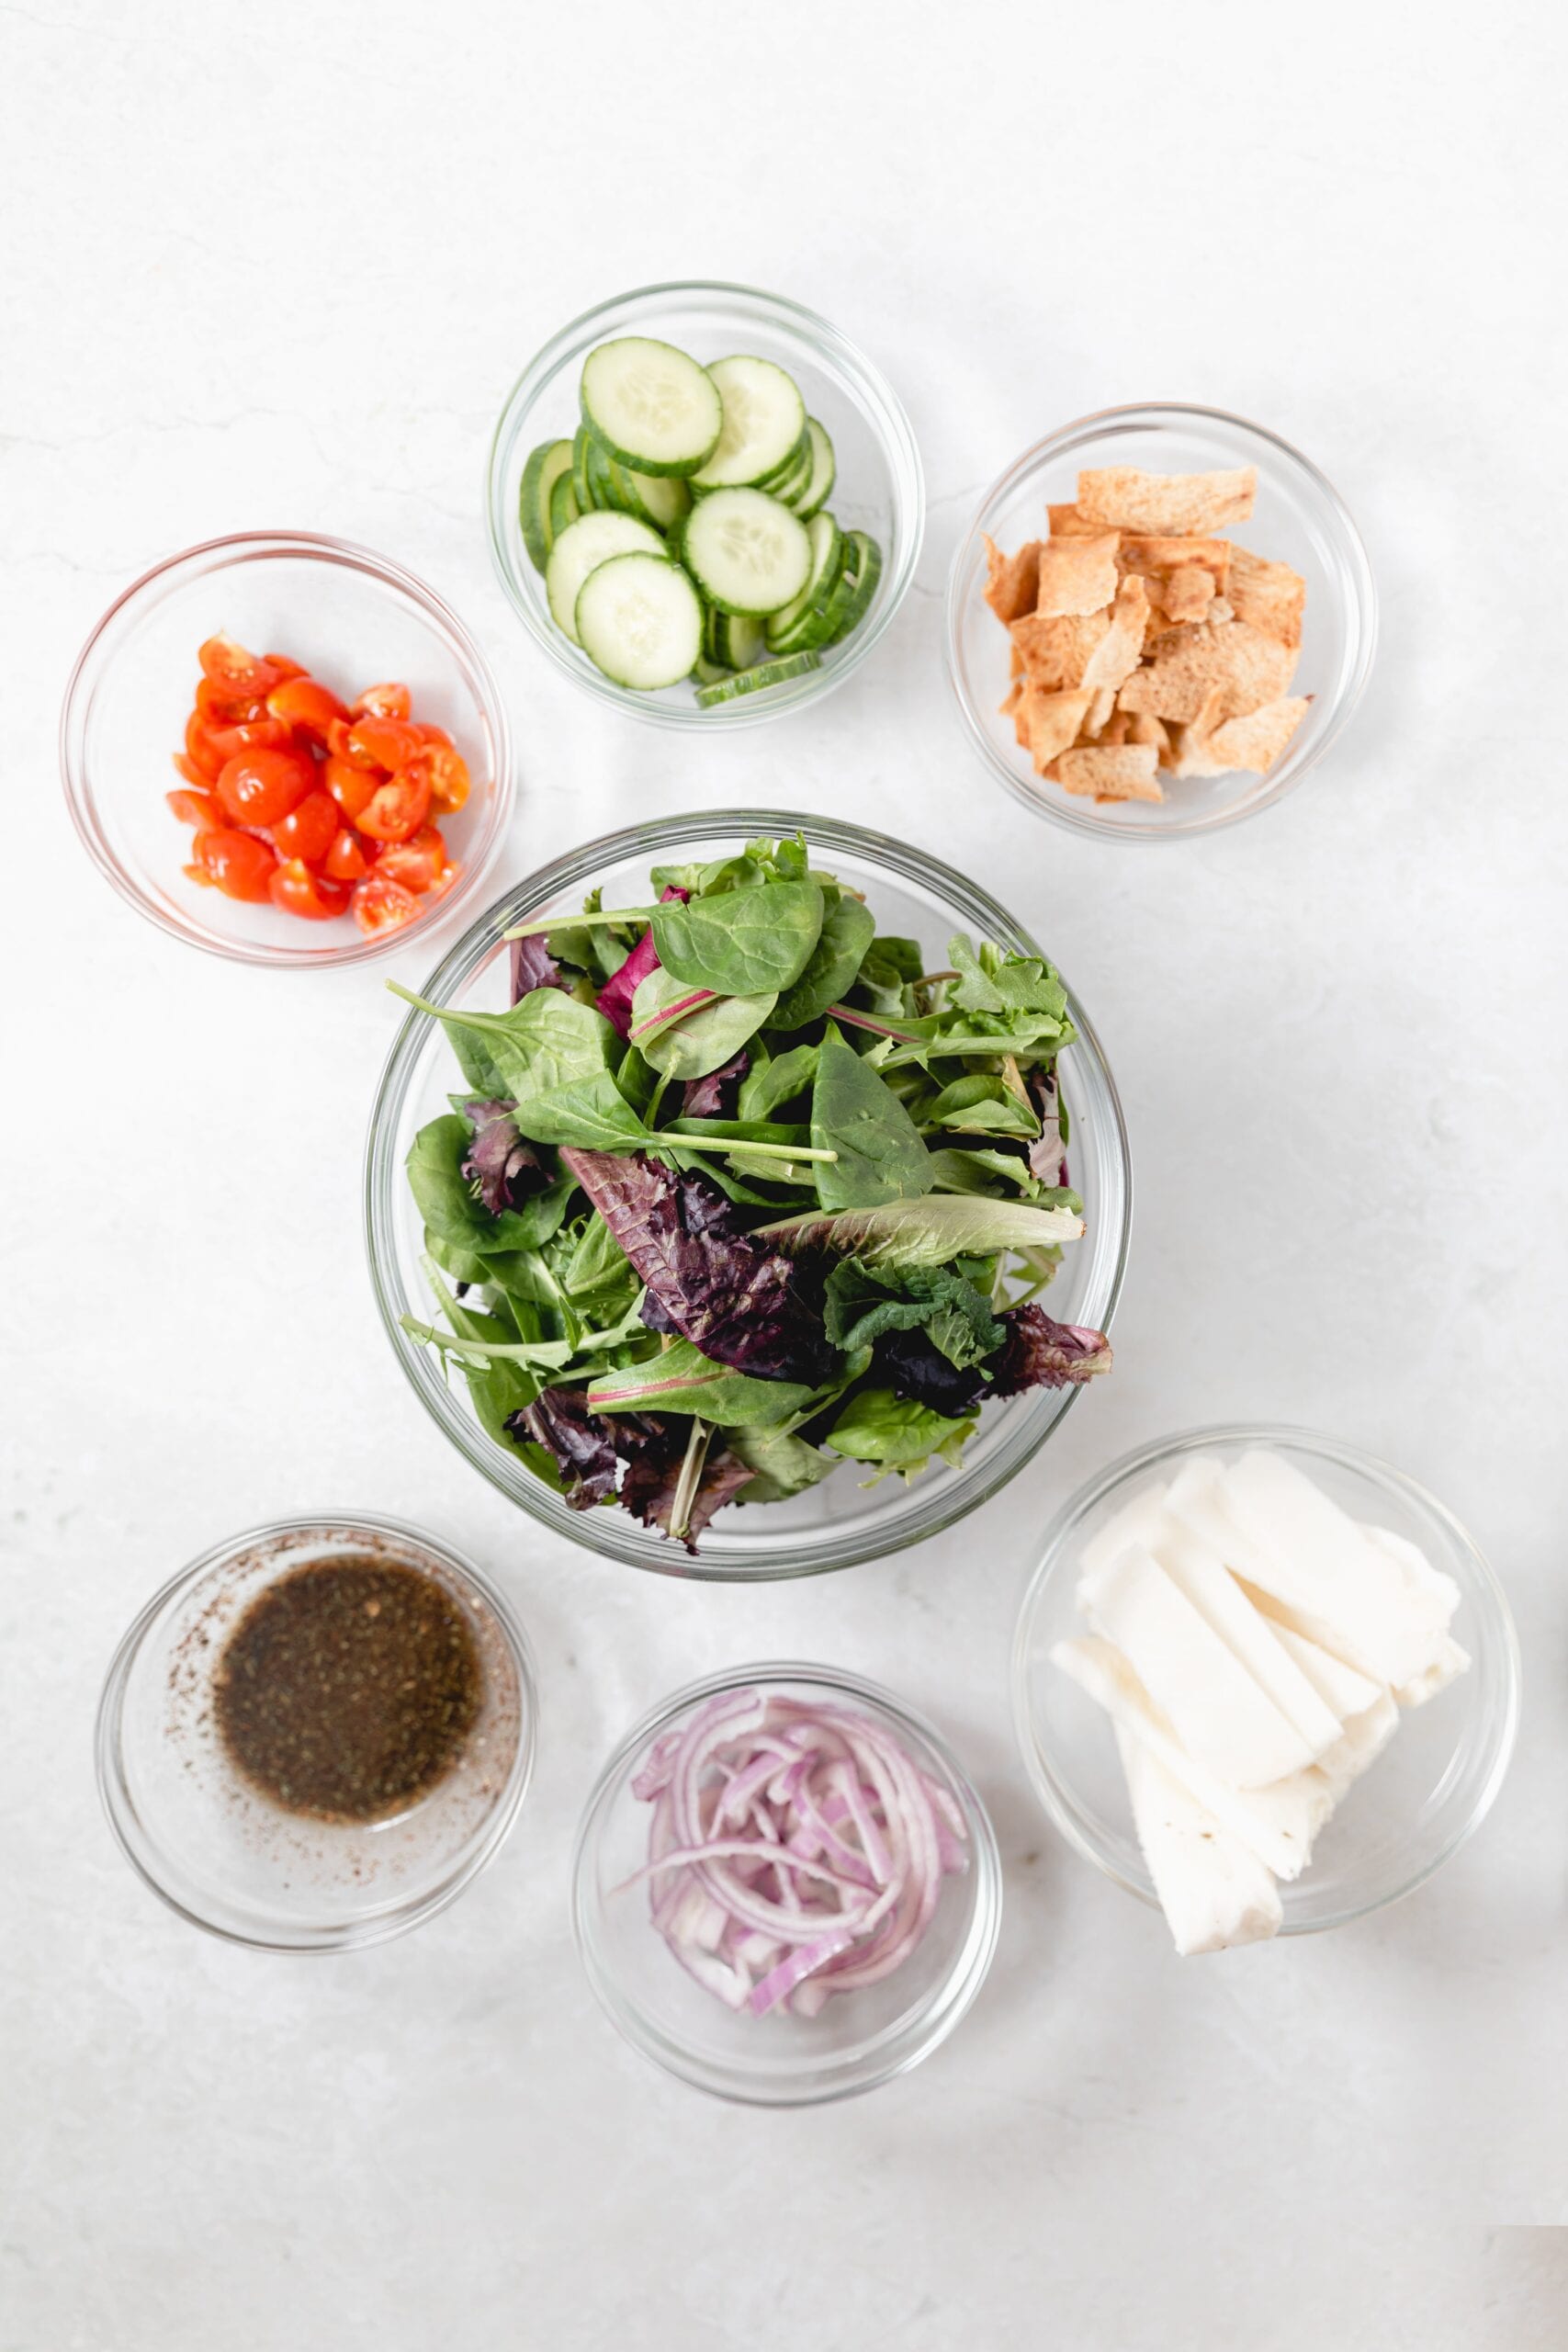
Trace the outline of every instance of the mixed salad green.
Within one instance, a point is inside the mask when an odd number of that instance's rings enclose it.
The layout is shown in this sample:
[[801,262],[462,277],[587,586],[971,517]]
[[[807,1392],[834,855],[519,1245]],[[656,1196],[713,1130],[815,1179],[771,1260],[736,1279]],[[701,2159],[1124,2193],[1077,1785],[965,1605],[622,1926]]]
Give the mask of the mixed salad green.
[[705,863],[654,868],[648,904],[606,910],[595,890],[578,917],[553,918],[512,933],[512,1009],[449,1012],[408,997],[446,1024],[465,1085],[413,1141],[407,1162],[440,1321],[403,1321],[461,1371],[485,1430],[578,1510],[614,1503],[691,1548],[720,1506],[779,1501],[812,1487],[848,1461],[911,1478],[935,1458],[956,1465],[985,1403],[1032,1386],[1083,1382],[1111,1365],[1104,1334],[1054,1321],[1037,1302],[1083,1222],[1066,1167],[1067,1125],[1055,1064],[1074,1035],[1062,984],[1049,964],[954,935],[946,968],[930,970],[916,941],[880,933],[862,897],[816,867],[800,835]]

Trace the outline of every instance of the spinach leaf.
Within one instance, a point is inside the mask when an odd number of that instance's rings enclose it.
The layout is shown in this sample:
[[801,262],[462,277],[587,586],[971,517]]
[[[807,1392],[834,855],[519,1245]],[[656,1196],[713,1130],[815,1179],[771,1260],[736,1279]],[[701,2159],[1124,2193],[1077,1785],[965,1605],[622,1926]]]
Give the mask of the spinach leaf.
[[824,1015],[831,1005],[852,987],[876,931],[874,918],[862,900],[841,894],[827,903],[818,941],[799,978],[780,996],[773,1016],[773,1025],[785,1032],[802,1028]]
[[573,1184],[558,1182],[525,1203],[522,1209],[491,1216],[475,1196],[460,1170],[473,1132],[468,1121],[452,1113],[428,1123],[414,1137],[406,1160],[410,1184],[424,1225],[444,1243],[458,1250],[486,1257],[494,1252],[536,1249],[560,1224]]
[[837,1264],[828,1278],[825,1292],[825,1326],[830,1341],[845,1350],[872,1345],[887,1332],[924,1329],[938,1350],[959,1368],[977,1363],[1001,1345],[1007,1334],[984,1295],[949,1267],[916,1268],[891,1273],[849,1260]]
[[634,1150],[650,1142],[649,1133],[606,1069],[519,1102],[513,1115],[519,1128],[536,1141],[603,1151]]
[[652,929],[660,964],[681,980],[727,995],[747,995],[784,989],[801,975],[816,945],[824,919],[823,893],[814,882],[804,880],[770,882],[717,895],[660,904],[652,914]]
[[838,1151],[838,1160],[818,1164],[818,1194],[825,1210],[856,1208],[919,1196],[931,1190],[930,1155],[906,1110],[866,1060],[844,1042],[836,1025],[829,1022],[820,1046],[812,1096],[811,1137],[814,1148]]
[[450,1012],[390,982],[393,991],[442,1022],[453,1037],[467,1076],[474,1077],[464,1054],[478,1043],[495,1082],[480,1089],[485,1094],[519,1098],[560,1088],[615,1068],[621,1050],[611,1025],[593,1009],[551,987],[534,990],[505,1013]]
[[743,1502],[780,1501],[808,1489],[828,1476],[836,1465],[834,1460],[784,1428],[773,1430],[741,1425],[728,1430],[728,1448],[753,1473],[748,1484],[739,1489],[735,1498]]
[[918,942],[894,934],[878,934],[863,956],[856,984],[856,993],[868,999],[872,1011],[887,1017],[897,1017],[914,1010],[914,999],[909,992],[924,972],[924,957]]
[[783,1105],[806,1090],[814,1082],[818,1053],[815,1045],[801,1045],[778,1057],[762,1059],[754,1052],[750,1069],[740,1088],[738,1105],[739,1115],[746,1121],[770,1120]]
[[919,1120],[922,1126],[953,1132],[1020,1136],[1032,1140],[1040,1134],[1040,1122],[1033,1110],[1008,1087],[1002,1077],[973,1072],[952,1081],[931,1102],[922,1105]]
[[582,1297],[627,1278],[637,1279],[623,1250],[604,1221],[594,1211],[585,1219],[564,1266],[562,1277],[565,1288],[574,1296]]
[[757,1228],[752,1238],[795,1252],[814,1248],[855,1254],[866,1264],[904,1267],[945,1264],[959,1256],[1045,1248],[1082,1235],[1082,1218],[1066,1208],[935,1193],[925,1198],[838,1213],[810,1213]]
[[[638,1035],[638,1049],[656,1070],[680,1081],[701,1079],[730,1060],[773,1013],[777,993],[772,989],[752,994],[722,996],[702,1003],[669,1026]],[[660,966],[647,975],[637,986],[632,1006],[632,1026],[637,1031],[694,993],[691,986]]]
[[770,1428],[795,1418],[818,1392],[796,1382],[752,1377],[710,1360],[688,1340],[677,1339],[644,1364],[603,1376],[589,1387],[589,1408],[598,1413],[645,1411],[699,1414],[704,1419],[724,1428],[738,1425]]
[[1043,1197],[1044,1190],[1030,1172],[1026,1159],[1016,1154],[992,1149],[947,1148],[931,1152],[935,1189],[942,1192],[995,1196],[1010,1192],[1036,1201]]
[[974,1417],[955,1420],[916,1402],[898,1399],[890,1389],[867,1388],[851,1399],[824,1442],[840,1455],[897,1470],[909,1476],[924,1467],[933,1453],[957,1467],[964,1446],[978,1424]]

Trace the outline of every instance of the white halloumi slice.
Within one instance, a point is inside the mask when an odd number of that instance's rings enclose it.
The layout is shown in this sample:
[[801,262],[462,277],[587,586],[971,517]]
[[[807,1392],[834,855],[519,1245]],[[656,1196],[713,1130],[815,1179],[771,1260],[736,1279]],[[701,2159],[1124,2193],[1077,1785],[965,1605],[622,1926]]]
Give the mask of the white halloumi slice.
[[1411,1708],[1424,1704],[1468,1669],[1472,1662],[1470,1654],[1450,1636],[1445,1635],[1436,1657],[1424,1673],[1394,1687],[1393,1695],[1401,1707]]
[[1090,1627],[1119,1648],[1190,1757],[1235,1786],[1252,1790],[1307,1768],[1341,1734],[1338,1720],[1330,1718],[1330,1737],[1314,1746],[1306,1740],[1145,1544],[1131,1540],[1118,1554],[1082,1577],[1077,1589],[1078,1604]]
[[1104,1639],[1087,1637],[1056,1643],[1050,1653],[1052,1660],[1158,1759],[1199,1804],[1237,1837],[1281,1880],[1293,1880],[1309,1860],[1314,1839],[1333,1809],[1333,1798],[1324,1775],[1314,1770],[1296,1773],[1264,1789],[1242,1791],[1233,1787],[1190,1758],[1121,1652]]
[[[1434,1567],[1417,1544],[1393,1531],[1362,1521],[1361,1532],[1400,1567],[1412,1588],[1433,1595],[1446,1609],[1450,1623],[1461,1599],[1458,1586],[1447,1575]],[[1470,1656],[1450,1634],[1446,1633],[1429,1666],[1419,1675],[1396,1687],[1394,1694],[1402,1707],[1418,1706],[1442,1690],[1471,1665]]]
[[1288,1605],[1301,1631],[1379,1681],[1395,1686],[1423,1674],[1433,1663],[1451,1614],[1438,1592],[1415,1588],[1401,1566],[1365,1537],[1354,1521],[1310,1479],[1277,1453],[1255,1448],[1224,1471],[1215,1488],[1221,1506],[1247,1544],[1247,1559],[1234,1563],[1247,1580]]
[[1341,1724],[1373,1705],[1382,1687],[1292,1628],[1287,1619],[1273,1614],[1281,1606],[1266,1594],[1251,1595],[1251,1602],[1270,1624],[1271,1632]]
[[1381,1690],[1369,1708],[1347,1722],[1340,1744],[1321,1760],[1318,1770],[1326,1781],[1337,1806],[1349,1788],[1384,1750],[1399,1726],[1400,1710],[1392,1690]]
[[1338,1740],[1344,1714],[1370,1702],[1376,1690],[1369,1684],[1365,1697],[1348,1709],[1337,1707],[1280,1640],[1280,1628],[1266,1620],[1215,1553],[1168,1513],[1152,1549],[1166,1571],[1299,1734],[1308,1752],[1303,1761],[1313,1761]]
[[1281,1924],[1282,1905],[1277,1882],[1252,1850],[1206,1810],[1144,1745],[1119,1723],[1115,1732],[1129,1790],[1137,1838],[1179,1954],[1190,1957],[1271,1939]]
[[1160,1480],[1145,1488],[1122,1506],[1100,1531],[1084,1545],[1079,1556],[1080,1572],[1092,1572],[1111,1561],[1130,1541],[1141,1542],[1156,1550],[1156,1539],[1165,1521],[1166,1483]]

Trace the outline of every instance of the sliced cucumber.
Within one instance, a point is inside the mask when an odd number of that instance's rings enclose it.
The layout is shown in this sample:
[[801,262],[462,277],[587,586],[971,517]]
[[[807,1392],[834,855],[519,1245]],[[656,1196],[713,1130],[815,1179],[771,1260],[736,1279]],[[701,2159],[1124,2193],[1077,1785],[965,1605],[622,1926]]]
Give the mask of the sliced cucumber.
[[717,444],[694,474],[694,484],[701,490],[754,485],[786,465],[807,428],[804,403],[794,379],[773,361],[738,355],[714,362],[708,371],[722,402],[723,423]]
[[778,494],[783,485],[808,473],[810,463],[810,445],[808,432],[803,427],[800,435],[784,458],[754,486],[765,489],[773,494]]
[[789,501],[802,519],[807,519],[820,510],[830,494],[836,479],[836,459],[831,440],[816,418],[807,418],[807,428],[812,452],[812,468],[806,488]]
[[697,501],[682,528],[682,555],[703,594],[725,612],[762,616],[781,609],[800,594],[811,570],[811,545],[806,528],[787,507],[759,490],[737,487],[714,490]]
[[820,667],[820,655],[809,650],[763,662],[722,680],[699,685],[694,698],[699,707],[706,708],[773,686]]
[[691,492],[683,479],[641,474],[600,453],[607,475],[608,495],[602,503],[634,515],[662,532],[671,529],[684,515],[691,505]]
[[807,583],[797,599],[770,618],[766,626],[766,639],[771,650],[785,653],[829,642],[825,614],[845,564],[845,542],[831,514],[818,514],[807,526],[812,555],[812,569]]
[[728,672],[750,667],[761,660],[766,648],[762,624],[753,617],[732,615],[710,605],[705,612],[704,639],[706,655]]
[[613,493],[611,480],[612,461],[585,428],[580,426],[572,444],[572,482],[581,513],[619,509],[620,502]]
[[597,347],[584,362],[581,388],[581,413],[587,427],[618,463],[653,476],[685,476],[695,472],[717,447],[725,420],[719,391],[711,376],[686,354],[667,344],[649,338],[623,337]]
[[629,515],[609,512],[586,514],[560,532],[551,548],[546,570],[547,599],[557,624],[574,642],[578,641],[575,616],[580,593],[587,578],[599,565],[629,552],[647,552],[667,560],[663,545],[656,532]]
[[705,653],[699,654],[693,673],[699,685],[710,685],[727,679],[733,674],[728,666],[713,661]]
[[882,554],[876,542],[864,533],[857,530],[849,535],[852,567],[841,576],[833,616],[834,624],[831,643],[840,642],[861,624],[874,597],[882,571]]
[[576,635],[584,650],[604,674],[623,687],[651,692],[677,683],[691,674],[701,653],[703,611],[697,594],[684,570],[661,554],[636,551],[615,556],[595,567],[582,584],[575,605]]
[[[548,516],[551,548],[566,529],[579,518],[582,511],[578,500],[570,467],[571,445],[568,442],[569,468],[551,485],[548,501]],[[547,552],[546,568],[547,572]]]
[[574,445],[569,440],[558,440],[540,445],[527,457],[520,489],[520,525],[526,551],[536,571],[544,571],[553,536],[550,521],[550,494],[555,482],[570,472]]

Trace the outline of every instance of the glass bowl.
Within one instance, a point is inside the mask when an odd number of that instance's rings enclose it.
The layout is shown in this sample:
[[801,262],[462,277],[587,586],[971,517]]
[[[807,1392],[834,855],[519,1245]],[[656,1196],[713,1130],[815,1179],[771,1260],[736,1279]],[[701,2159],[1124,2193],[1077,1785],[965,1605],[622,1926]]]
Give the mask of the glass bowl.
[[[831,324],[793,301],[736,285],[693,281],[648,287],[603,303],[562,328],[532,360],[507,400],[491,444],[486,497],[490,545],[502,584],[532,635],[563,671],[589,694],[650,724],[710,731],[756,725],[818,699],[839,684],[868,656],[892,621],[912,581],[924,527],[924,488],[918,448],[905,411],[879,368]],[[526,457],[539,442],[571,436],[581,421],[578,381],[582,361],[593,346],[622,334],[648,335],[675,345],[705,362],[739,351],[770,359],[788,370],[833,441],[839,471],[829,503],[841,526],[863,529],[878,541],[885,560],[880,582],[865,618],[846,640],[824,652],[820,668],[777,687],[701,709],[689,683],[655,694],[633,691],[611,682],[555,625],[520,531],[519,493]]]
[[[480,1571],[449,1546],[395,1519],[337,1512],[279,1521],[226,1540],[193,1561],[147,1602],[117,1648],[99,1706],[96,1740],[98,1787],[115,1837],[137,1872],[183,1918],[231,1941],[275,1952],[319,1952],[360,1948],[395,1938],[444,1910],[489,1863],[508,1834],[529,1786],[537,1709],[528,1642],[508,1602]],[[479,1715],[455,1765],[406,1812],[377,1822],[346,1826],[311,1820],[276,1807],[239,1775],[226,1756],[211,1719],[212,1678],[231,1627],[259,1592],[304,1563],[351,1555],[414,1567],[436,1581],[462,1611],[478,1649],[483,1679]]]
[[[946,599],[947,666],[966,733],[991,772],[1032,811],[1100,838],[1159,841],[1213,831],[1278,802],[1319,761],[1347,723],[1370,675],[1377,637],[1376,593],[1363,542],[1336,490],[1306,458],[1266,429],[1218,410],[1179,403],[1111,408],[1074,423],[1026,451],[987,491],[953,560]],[[1255,516],[1222,536],[1242,538],[1258,555],[1292,565],[1308,582],[1301,660],[1290,692],[1313,695],[1312,708],[1268,774],[1238,772],[1208,778],[1167,778],[1165,801],[1098,804],[1038,778],[999,707],[1009,688],[1010,636],[984,601],[987,566],[982,533],[1009,553],[1029,538],[1045,536],[1047,502],[1068,503],[1076,496],[1077,469],[1113,464],[1172,473],[1257,466]]]
[[[206,542],[154,566],[119,596],[89,636],[67,686],[61,723],[62,772],[70,812],[91,858],[121,896],[168,933],[209,952],[251,964],[312,967],[357,962],[405,944],[414,929],[445,921],[477,892],[503,838],[514,798],[509,731],[499,689],[477,644],[443,601],[400,565],[352,544],[304,533],[251,532]],[[409,684],[417,715],[448,730],[470,769],[471,793],[463,809],[442,825],[463,875],[412,923],[367,938],[349,915],[317,923],[192,885],[184,876],[190,835],[164,805],[198,674],[197,646],[220,629],[258,651],[287,651],[342,695],[390,677]]]
[[[845,1566],[917,1543],[967,1514],[1004,1485],[1045,1442],[1081,1391],[1036,1389],[986,1408],[958,1470],[935,1464],[908,1488],[895,1477],[865,1488],[851,1464],[793,1500],[720,1512],[693,1558],[614,1506],[575,1512],[479,1426],[460,1379],[448,1385],[434,1351],[408,1337],[399,1318],[428,1316],[431,1301],[422,1268],[423,1229],[403,1170],[410,1142],[425,1122],[447,1111],[457,1066],[439,1023],[417,1011],[405,1020],[389,1056],[371,1118],[365,1174],[367,1245],[374,1290],[393,1347],[419,1397],[467,1459],[536,1519],[568,1539],[637,1567],[702,1579],[740,1580],[791,1577]],[[793,812],[750,809],[668,819],[592,842],[532,876],[491,907],[435,970],[420,993],[434,1003],[502,1010],[508,1001],[508,928],[555,910],[576,911],[587,887],[603,882],[608,905],[644,903],[649,865],[719,855],[753,837],[804,831],[819,861],[864,891],[882,928],[914,936],[937,952],[960,926],[1026,954],[1042,952],[1018,922],[975,885],[926,854],[860,828]],[[1047,1297],[1052,1314],[1077,1324],[1108,1329],[1122,1283],[1131,1215],[1131,1174],[1121,1110],[1110,1073],[1081,1005],[1068,993],[1078,1038],[1059,1064],[1072,1132],[1070,1179],[1085,1203],[1086,1235],[1069,1247]]]
[[1301,1878],[1281,1887],[1284,1935],[1317,1932],[1365,1917],[1413,1892],[1446,1862],[1484,1818],[1505,1778],[1517,1727],[1521,1672],[1514,1625],[1502,1589],[1469,1534],[1439,1502],[1404,1474],[1343,1442],[1290,1428],[1241,1424],[1202,1429],[1148,1445],[1117,1462],[1078,1492],[1052,1523],[1021,1609],[1012,1650],[1014,1722],[1026,1769],[1046,1814],[1076,1850],[1143,1901],[1154,1905],[1154,1888],[1136,1839],[1114,1736],[1104,1712],[1049,1660],[1054,1644],[1084,1632],[1074,1592],[1082,1547],[1140,1487],[1165,1484],[1189,1454],[1264,1445],[1277,1451],[1354,1516],[1410,1538],[1461,1588],[1453,1634],[1472,1657],[1471,1668],[1422,1706],[1403,1711],[1398,1734],[1326,1826]]
[[[1001,1923],[1002,1879],[995,1834],[980,1797],[937,1731],[874,1684],[824,1667],[774,1661],[716,1675],[682,1689],[650,1712],[617,1747],[594,1785],[579,1830],[572,1871],[572,1916],[579,1950],[592,1987],[613,2021],[632,2044],[688,2084],[739,2102],[777,2107],[814,2104],[862,2093],[918,2064],[951,2033],[973,2004],[990,1967]],[[894,1735],[925,1773],[952,1792],[966,1821],[969,1867],[946,1876],[931,1928],[903,1965],[883,1982],[833,1996],[816,2018],[737,2013],[694,1978],[674,1956],[650,1920],[647,1883],[625,1884],[648,1860],[651,1807],[632,1793],[631,1781],[653,1743],[705,1702],[723,1692],[748,1690],[861,1711]]]

